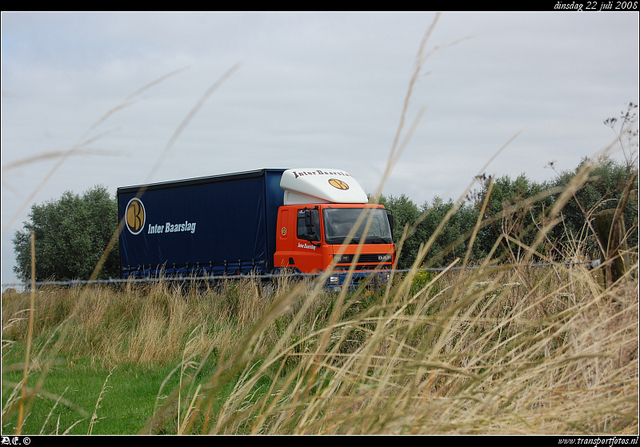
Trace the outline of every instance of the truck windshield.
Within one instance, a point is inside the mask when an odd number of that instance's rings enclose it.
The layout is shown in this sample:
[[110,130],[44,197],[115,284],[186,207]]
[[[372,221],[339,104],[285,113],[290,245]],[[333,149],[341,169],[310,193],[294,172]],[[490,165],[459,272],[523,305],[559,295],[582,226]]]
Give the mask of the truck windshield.
[[378,243],[383,244],[389,244],[393,243],[388,217],[385,209],[363,208],[325,208],[323,212],[325,232],[325,239],[327,244],[342,244],[345,240],[356,223],[361,213],[366,212],[366,215],[350,242],[352,244],[357,244],[361,242],[368,219],[372,219],[366,235],[366,239],[365,243],[372,244]]

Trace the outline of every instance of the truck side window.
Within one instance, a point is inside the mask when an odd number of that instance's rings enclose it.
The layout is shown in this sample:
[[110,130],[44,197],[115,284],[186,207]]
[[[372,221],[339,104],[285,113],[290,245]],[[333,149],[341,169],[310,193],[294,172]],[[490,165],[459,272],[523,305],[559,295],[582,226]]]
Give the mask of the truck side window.
[[320,241],[320,234],[319,209],[299,209],[297,216],[297,238],[312,241]]

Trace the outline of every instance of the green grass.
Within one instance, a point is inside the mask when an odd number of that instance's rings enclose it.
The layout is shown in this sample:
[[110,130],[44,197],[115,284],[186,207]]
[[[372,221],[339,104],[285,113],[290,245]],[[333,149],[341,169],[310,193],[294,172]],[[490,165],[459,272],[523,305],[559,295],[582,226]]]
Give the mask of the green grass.
[[[108,371],[102,368],[96,369],[86,365],[90,361],[81,359],[74,364],[55,367],[47,374],[46,383],[47,396],[40,396],[34,400],[31,413],[22,431],[23,434],[88,434],[94,411],[97,417],[93,424],[92,434],[130,434],[139,432],[153,413],[158,390],[170,371],[169,367],[151,368],[144,366],[136,366]],[[21,378],[21,371],[4,375],[3,381],[18,382]],[[15,418],[2,426],[5,433],[15,431]],[[11,389],[3,386],[3,407],[6,402],[7,394]],[[168,386],[175,387],[176,379],[172,379]],[[30,379],[34,386],[37,379],[36,375]],[[56,404],[57,397],[61,397],[65,400]],[[74,406],[64,405],[70,401]]]
[[[74,435],[95,434],[138,434],[150,421],[156,410],[169,400],[179,387],[189,379],[202,382],[211,372],[211,364],[199,372],[199,378],[194,376],[195,371],[194,364],[179,365],[122,365],[109,370],[96,364],[96,359],[79,358],[71,361],[58,361],[47,374],[44,390],[33,401],[33,405],[22,431],[24,435],[46,434],[67,434]],[[13,389],[10,385],[22,380],[21,370],[3,373],[3,388],[2,403],[4,408]],[[16,417],[3,420],[3,434],[16,432]],[[160,432],[171,429],[174,434],[177,426],[177,406],[173,408],[174,420],[165,420],[165,426]],[[37,372],[32,374],[28,382],[29,386],[35,386],[40,376]],[[13,356],[20,354],[21,349],[14,349]],[[224,390],[219,401],[224,399]],[[6,358],[8,364],[13,358]],[[228,395],[230,389],[225,388]]]
[[[88,434],[96,403],[100,406],[95,413],[98,419],[93,425],[92,434],[130,434],[139,432],[153,413],[157,394],[161,384],[169,372],[166,368],[133,367],[120,371],[116,369],[111,373],[102,369],[96,370],[79,365],[68,367],[56,368],[47,375],[46,388],[49,398],[39,397],[34,401],[32,411],[22,431],[23,434]],[[73,408],[59,402],[51,415],[57,395],[73,403]],[[4,379],[14,382],[21,379],[21,373],[6,374]],[[5,425],[2,430],[6,433],[15,431],[15,420],[11,420],[9,426]],[[6,399],[6,391],[3,386],[3,406]]]

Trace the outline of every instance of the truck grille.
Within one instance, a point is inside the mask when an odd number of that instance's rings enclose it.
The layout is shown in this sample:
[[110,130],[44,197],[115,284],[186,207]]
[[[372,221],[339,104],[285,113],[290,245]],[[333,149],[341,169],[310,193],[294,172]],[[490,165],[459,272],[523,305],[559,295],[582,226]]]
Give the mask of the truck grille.
[[[392,255],[389,253],[380,253],[378,254],[361,254],[358,259],[358,264],[373,264],[377,265],[382,263],[384,264],[392,262]],[[336,262],[339,264],[349,264],[353,261],[354,255],[341,255],[339,260]]]

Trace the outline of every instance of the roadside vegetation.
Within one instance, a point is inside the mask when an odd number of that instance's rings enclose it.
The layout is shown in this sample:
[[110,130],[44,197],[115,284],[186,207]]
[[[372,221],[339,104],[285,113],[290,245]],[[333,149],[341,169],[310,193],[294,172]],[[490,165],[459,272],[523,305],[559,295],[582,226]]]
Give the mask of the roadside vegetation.
[[[46,287],[37,290],[33,339],[27,340],[29,293],[3,292],[3,434],[16,433],[20,404],[27,411],[22,434],[179,434],[638,434],[638,298],[637,267],[609,288],[604,287],[602,270],[590,271],[584,265],[535,268],[486,265],[480,269],[409,273],[395,279],[392,288],[376,292],[329,293],[310,284],[287,283],[265,290],[252,280],[207,290],[168,288],[165,283],[119,290],[107,287],[75,288]],[[20,386],[25,348],[30,341],[32,352],[25,397]]]

